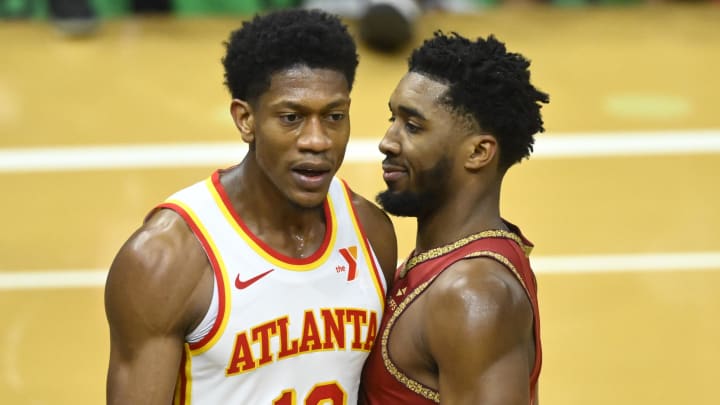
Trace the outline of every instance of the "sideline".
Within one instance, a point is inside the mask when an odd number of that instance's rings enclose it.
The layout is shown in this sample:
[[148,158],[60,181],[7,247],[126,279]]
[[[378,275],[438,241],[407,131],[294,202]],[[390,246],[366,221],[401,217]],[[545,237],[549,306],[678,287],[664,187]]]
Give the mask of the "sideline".
[[[614,255],[554,256],[541,256],[530,259],[536,274],[574,274],[597,273],[677,271],[682,272],[704,270],[720,270],[720,252],[696,252],[690,253],[619,254]],[[54,289],[71,288],[96,288],[104,286],[107,275],[107,270],[94,269],[74,269],[70,270],[21,271],[0,271],[0,290]]]
[[[191,167],[203,166],[216,167],[237,162],[247,151],[246,145],[240,142],[217,142],[209,143],[112,145],[44,148],[12,148],[0,149],[0,172],[69,171],[144,168]],[[720,130],[681,130],[679,131],[587,133],[569,133],[558,135],[538,134],[532,159],[558,159],[627,156],[681,155],[686,154],[720,154]],[[352,139],[347,147],[345,163],[379,163],[383,158],[377,147],[379,139]]]

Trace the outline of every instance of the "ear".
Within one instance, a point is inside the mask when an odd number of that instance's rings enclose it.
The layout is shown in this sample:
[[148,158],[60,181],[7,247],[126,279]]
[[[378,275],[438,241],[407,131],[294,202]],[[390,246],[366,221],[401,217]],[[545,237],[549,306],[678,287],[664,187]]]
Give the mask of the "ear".
[[465,162],[464,167],[469,170],[476,171],[481,169],[487,166],[494,161],[498,151],[498,146],[496,138],[488,134],[480,134],[476,135],[470,135],[467,142],[467,149],[468,153]]
[[244,142],[251,143],[254,141],[254,114],[251,105],[246,101],[238,99],[233,99],[230,106],[230,111],[234,122],[239,131]]

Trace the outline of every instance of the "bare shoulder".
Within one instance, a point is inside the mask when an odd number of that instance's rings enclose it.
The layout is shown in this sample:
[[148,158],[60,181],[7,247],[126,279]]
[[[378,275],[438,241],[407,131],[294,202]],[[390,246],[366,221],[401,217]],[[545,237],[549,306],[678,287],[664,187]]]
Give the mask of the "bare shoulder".
[[429,311],[426,328],[430,333],[443,335],[447,331],[454,331],[449,340],[465,339],[469,342],[483,341],[490,347],[496,343],[504,344],[513,341],[519,343],[524,338],[531,335],[533,320],[532,308],[522,285],[504,265],[490,258],[479,257],[456,262],[443,272],[428,291],[427,298]]
[[458,403],[518,405],[530,403],[530,376],[533,365],[532,336],[532,308],[522,286],[512,273],[501,264],[490,258],[478,257],[459,261],[448,267],[428,289],[424,307],[427,315],[422,324],[422,337],[426,343],[426,347],[438,371],[438,390],[445,403]]
[[171,403],[186,334],[199,323],[207,310],[212,294],[212,274],[207,260],[201,246],[181,217],[171,210],[159,210],[134,233],[120,249],[110,269],[105,289],[105,308],[110,330],[110,358],[107,381],[107,404],[150,403]]
[[366,235],[379,261],[389,286],[392,280],[397,264],[397,240],[393,224],[388,215],[381,209],[373,203],[349,189],[351,201],[363,226]]
[[197,315],[193,308],[187,308],[193,302],[189,299],[208,272],[208,262],[202,248],[182,218],[172,210],[159,210],[134,233],[120,249],[111,266],[106,285],[105,294],[106,309],[111,326],[124,323],[144,322],[143,327],[157,328],[166,331],[176,328],[178,333],[188,327],[187,323]]

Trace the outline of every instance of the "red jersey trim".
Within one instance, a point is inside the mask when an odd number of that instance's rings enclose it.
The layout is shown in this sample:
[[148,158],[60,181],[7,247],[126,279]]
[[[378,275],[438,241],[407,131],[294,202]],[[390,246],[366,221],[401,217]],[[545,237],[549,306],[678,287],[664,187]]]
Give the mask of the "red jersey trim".
[[210,331],[200,341],[189,344],[189,348],[193,351],[210,348],[205,345],[214,340],[225,320],[226,314],[226,286],[223,268],[217,255],[213,245],[206,236],[206,233],[201,230],[201,226],[195,220],[188,210],[177,203],[170,202],[166,202],[159,205],[158,208],[164,208],[172,210],[182,217],[198,240],[201,244],[212,267],[216,281],[218,285],[218,315]]
[[189,353],[189,348],[187,344],[185,344],[181,359],[179,374],[175,394],[173,401],[173,405],[186,405],[191,403],[191,357]]
[[220,197],[226,211],[232,218],[242,231],[246,235],[266,254],[277,260],[291,265],[300,266],[308,265],[322,258],[327,251],[333,239],[334,223],[334,218],[327,195],[323,203],[326,226],[324,239],[320,247],[311,255],[305,258],[295,258],[287,256],[277,251],[260,239],[249,229],[240,216],[233,207],[229,197],[220,180],[220,169],[212,174],[211,180],[216,191]]
[[435,259],[453,252],[477,240],[491,238],[500,238],[512,240],[521,248],[527,257],[532,246],[526,245],[521,237],[514,233],[503,230],[497,230],[493,229],[480,232],[465,237],[452,243],[425,251],[410,257],[401,268],[399,277],[402,278],[406,275],[408,271],[417,265],[429,260]]
[[[511,262],[508,258],[503,255],[493,251],[476,251],[469,254],[463,257],[462,259],[467,259],[471,258],[484,257],[491,258],[507,267],[515,277],[520,283],[529,299],[530,299],[530,293],[524,281],[514,265]],[[530,300],[532,305],[532,300]]]
[[394,310],[388,321],[381,337],[381,355],[386,369],[399,383],[403,385],[409,390],[423,397],[436,403],[440,403],[440,397],[439,392],[409,377],[400,370],[391,359],[388,348],[389,336],[394,324],[407,307],[409,307],[412,303],[435,279],[440,272],[414,289]]

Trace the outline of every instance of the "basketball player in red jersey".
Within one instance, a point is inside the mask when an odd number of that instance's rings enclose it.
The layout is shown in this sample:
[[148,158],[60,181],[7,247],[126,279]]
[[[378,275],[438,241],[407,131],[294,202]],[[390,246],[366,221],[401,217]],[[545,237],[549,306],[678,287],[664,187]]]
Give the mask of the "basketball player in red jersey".
[[472,41],[461,36],[438,33],[411,54],[408,73],[402,78],[390,98],[391,124],[379,146],[386,157],[383,163],[384,177],[388,189],[377,196],[387,213],[418,218],[415,252],[398,268],[393,286],[389,293],[378,339],[366,363],[361,384],[361,403],[372,405],[407,404],[537,405],[537,383],[541,365],[541,351],[536,282],[527,257],[533,245],[522,234],[519,228],[500,217],[499,202],[502,179],[509,167],[531,154],[535,133],[544,131],[539,108],[550,99],[530,84],[529,62],[519,54],[511,53],[493,36]]
[[376,205],[354,193],[335,175],[343,159],[350,131],[349,114],[351,90],[358,61],[354,41],[338,18],[318,11],[284,10],[250,19],[230,35],[223,60],[226,83],[231,94],[230,113],[249,150],[242,161],[176,193],[151,212],[144,223],[121,248],[110,269],[105,296],[111,343],[107,388],[107,404],[247,404],[272,405],[329,403],[356,404],[362,366],[377,336],[388,281],[381,269],[391,277],[397,263],[395,236],[390,219]]

